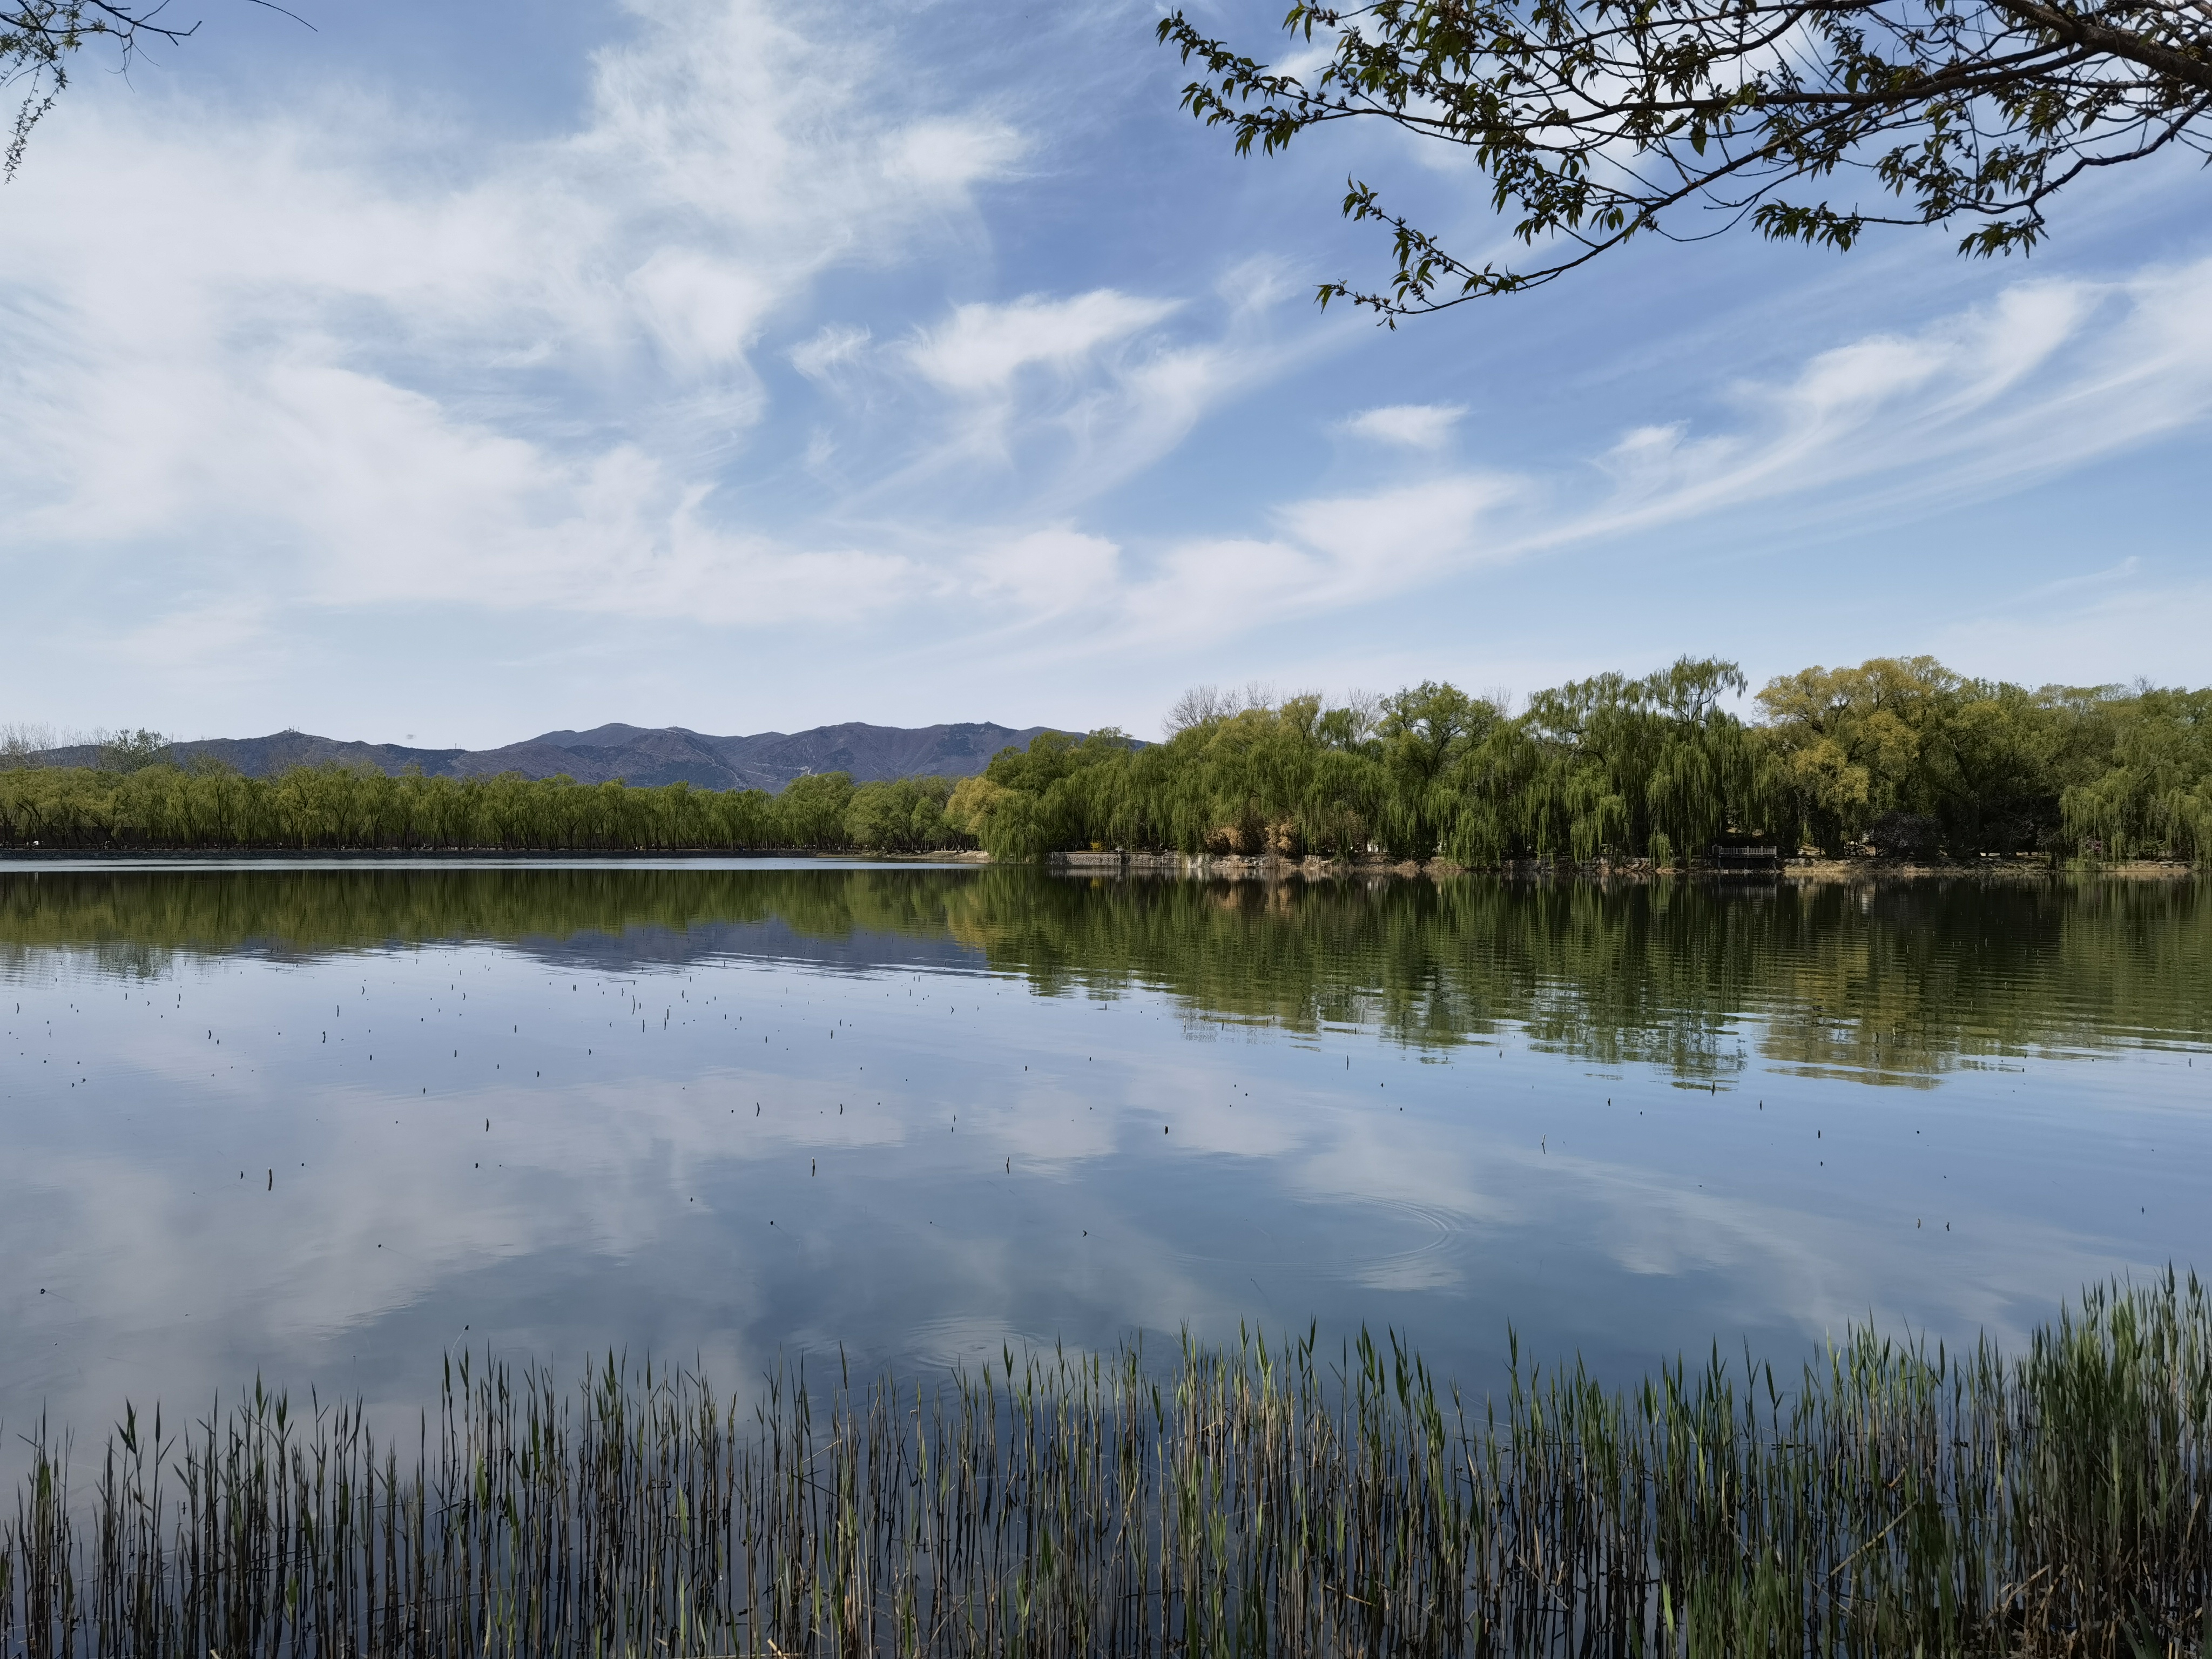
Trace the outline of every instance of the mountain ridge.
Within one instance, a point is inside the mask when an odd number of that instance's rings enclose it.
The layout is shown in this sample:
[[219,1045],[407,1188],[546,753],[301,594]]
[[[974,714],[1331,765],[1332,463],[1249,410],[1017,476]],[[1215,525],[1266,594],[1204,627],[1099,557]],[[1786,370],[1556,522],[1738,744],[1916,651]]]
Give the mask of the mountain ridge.
[[[698,787],[781,789],[799,775],[842,770],[861,783],[920,775],[968,776],[981,772],[993,755],[1009,746],[1022,747],[1052,727],[1006,728],[992,722],[955,722],[911,729],[847,722],[799,731],[718,736],[678,726],[647,728],[612,722],[585,731],[559,729],[494,749],[428,748],[337,739],[289,730],[257,738],[179,740],[169,750],[182,763],[203,757],[229,765],[246,776],[266,776],[300,765],[368,766],[390,775],[415,765],[428,776],[481,777],[514,772],[535,780],[564,774],[584,784],[618,781],[642,787],[684,781]],[[42,751],[32,758],[48,766],[88,766],[99,763],[100,746],[83,744]]]

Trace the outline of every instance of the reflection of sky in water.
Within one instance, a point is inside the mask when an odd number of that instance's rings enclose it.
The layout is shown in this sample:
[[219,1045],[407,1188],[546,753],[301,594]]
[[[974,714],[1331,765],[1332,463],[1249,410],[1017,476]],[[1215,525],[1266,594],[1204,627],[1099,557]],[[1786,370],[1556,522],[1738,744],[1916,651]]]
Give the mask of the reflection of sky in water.
[[1397,1328],[1475,1389],[1493,1381],[1510,1321],[1537,1356],[1578,1350],[1614,1377],[1713,1340],[1793,1354],[1868,1311],[1948,1337],[2018,1334],[2092,1278],[2203,1258],[2212,1066],[2197,1036],[2131,1029],[2103,1047],[1965,1054],[1875,1089],[1856,1059],[1820,1064],[1820,1026],[1851,1010],[1772,998],[1755,1013],[1703,1012],[1698,1066],[1557,1040],[1541,1012],[1435,1047],[1328,1021],[1301,1031],[1143,983],[1046,996],[946,933],[809,937],[774,919],[672,935],[665,929],[323,954],[175,954],[143,975],[69,947],[19,951],[0,985],[0,1414],[12,1432],[39,1410],[97,1431],[126,1397],[197,1402],[254,1376],[398,1404],[424,1397],[442,1352],[462,1344],[573,1365],[608,1346],[691,1359],[736,1383],[784,1354],[844,1349],[858,1365],[936,1364],[1028,1343],[1107,1346],[1132,1331]]

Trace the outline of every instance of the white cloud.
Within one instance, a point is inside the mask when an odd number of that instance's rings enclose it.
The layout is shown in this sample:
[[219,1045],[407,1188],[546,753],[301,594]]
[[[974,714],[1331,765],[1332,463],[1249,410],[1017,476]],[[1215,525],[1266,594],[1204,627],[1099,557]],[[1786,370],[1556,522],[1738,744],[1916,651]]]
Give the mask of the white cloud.
[[1343,337],[1311,331],[1287,346],[1277,338],[1278,309],[1288,293],[1272,262],[1247,259],[1218,288],[1219,309],[1209,318],[1191,316],[1185,301],[1098,289],[1060,298],[1033,294],[1007,303],[960,305],[910,337],[901,356],[913,372],[901,386],[883,379],[875,390],[909,399],[901,416],[913,447],[902,463],[884,470],[863,493],[870,506],[922,497],[959,503],[963,486],[987,489],[991,519],[1054,523],[1136,476],[1181,446],[1203,418],[1253,386],[1286,374]]
[[[1879,335],[1816,356],[1786,380],[1736,388],[1741,423],[1701,434],[1685,422],[1632,428],[1590,463],[1606,487],[1594,493],[1539,474],[1460,470],[1412,486],[1289,501],[1269,512],[1271,533],[1170,540],[1119,595],[1119,625],[1097,637],[1096,648],[1243,634],[1291,616],[1432,586],[1469,572],[1768,503],[1820,501],[1825,520],[1910,505],[1947,505],[2067,468],[2203,420],[2212,398],[2212,262],[2110,285],[2030,281],[1911,336]],[[2018,617],[1959,624],[1949,635],[2036,678],[2126,655],[2129,635],[2157,643],[2158,662],[2182,664],[2203,599],[2196,588],[2172,595],[2163,617],[2138,598],[2115,592],[2064,620],[2082,647],[2062,649],[2048,624]],[[1364,411],[1346,428],[1400,442],[1446,434],[1457,410],[1410,404]],[[2029,635],[2052,666],[2027,665]],[[2086,580],[2124,580],[2133,566]]]
[[[1170,547],[1125,602],[1144,627],[1175,635],[1233,634],[1288,614],[1422,587],[1470,571],[1767,502],[1822,501],[1831,518],[1908,502],[1946,504],[2073,465],[2204,419],[2212,399],[2212,262],[2117,284],[2027,283],[1911,336],[1880,335],[1815,356],[1789,380],[1737,388],[1741,424],[1702,435],[1683,422],[1632,429],[1592,461],[1607,487],[1594,495],[1538,475],[1459,471],[1413,487],[1290,502],[1273,511],[1274,537],[1205,538]],[[1407,404],[1368,410],[1345,424],[1360,435],[1424,447],[1443,441],[1458,410]],[[2175,631],[2150,622],[2142,604],[2114,595],[2078,620],[2103,636],[2089,651],[2051,650],[2051,662],[2108,660],[2128,629],[2163,640]],[[2028,623],[1972,623],[1974,637],[1996,641]],[[2198,593],[2174,611],[2195,618],[2203,604]]]
[[240,469],[260,497],[259,511],[280,524],[320,520],[319,557],[303,573],[302,596],[317,604],[345,605],[453,602],[556,608],[639,617],[684,617],[741,626],[852,615],[897,603],[908,589],[907,561],[892,554],[803,549],[719,526],[704,510],[708,492],[636,446],[623,445],[569,459],[451,418],[434,403],[369,379],[321,368],[272,380],[263,388],[288,430],[266,434],[267,447]]
[[1488,534],[1488,524],[1515,499],[1520,486],[1507,478],[1462,475],[1370,494],[1309,500],[1288,505],[1275,514],[1279,533],[1270,538],[1196,539],[1172,546],[1160,557],[1153,574],[1129,589],[1123,599],[1123,632],[1109,642],[1126,643],[1130,636],[1181,639],[1221,636],[1296,613],[1378,599],[1510,555],[1511,547]]
[[1030,617],[1043,617],[1062,614],[1110,592],[1119,573],[1120,549],[1110,540],[1060,526],[1029,533],[985,550],[968,560],[965,571],[973,587],[986,595],[1005,599]]
[[1745,419],[1735,428],[1700,436],[1681,423],[1633,429],[1595,462],[1613,489],[1597,505],[1572,509],[1535,538],[1551,545],[1653,527],[1757,502],[1847,491],[1837,505],[1844,513],[1954,504],[2075,466],[2201,421],[2212,410],[2212,260],[2122,283],[2024,282],[2004,289],[1994,301],[1908,335],[1880,334],[1814,356],[1790,380],[1737,389]]
[[792,349],[789,355],[793,367],[811,379],[827,380],[836,371],[856,362],[872,341],[872,331],[866,327],[855,325],[826,324],[818,332]]
[[1338,49],[1333,33],[1316,40],[1311,44],[1277,58],[1268,66],[1270,73],[1297,80],[1310,90],[1317,86],[1319,77],[1335,58]]
[[1441,449],[1466,411],[1465,405],[1403,404],[1372,408],[1344,421],[1341,428],[1352,434],[1380,442],[1425,450]]
[[750,347],[763,321],[781,295],[759,273],[693,251],[664,250],[650,257],[628,279],[638,314],[657,340],[673,370],[679,374],[701,373],[726,367]]
[[920,120],[905,128],[890,150],[886,171],[890,179],[920,186],[927,198],[962,191],[978,179],[1000,176],[1012,167],[1027,149],[1022,136],[1012,127],[993,122],[969,120]]
[[[762,0],[637,0],[635,40],[599,53],[588,118],[569,136],[509,147],[457,145],[461,179],[413,163],[422,137],[402,112],[360,99],[336,112],[327,98],[242,124],[180,102],[92,100],[43,131],[36,164],[10,186],[9,237],[0,240],[0,360],[15,365],[0,422],[0,486],[11,541],[24,546],[181,545],[240,592],[333,604],[426,600],[769,622],[895,599],[903,561],[727,529],[714,508],[714,461],[761,418],[764,398],[748,360],[767,329],[835,262],[890,258],[968,211],[970,191],[1012,165],[1022,142],[998,118],[921,111],[878,97],[870,42],[831,32],[827,11],[805,35]],[[857,350],[866,331],[817,337],[815,372]]]
[[[32,575],[80,562],[159,597],[109,629],[185,677],[194,634],[272,661],[350,607],[426,604],[752,627],[926,605],[948,654],[1025,620],[1079,618],[1095,651],[1219,637],[1445,584],[1502,564],[1765,508],[1832,525],[1972,501],[2185,429],[2212,410],[2212,262],[2109,281],[2018,281],[1954,317],[1879,331],[1721,396],[1690,384],[1644,424],[1615,434],[1591,411],[1541,452],[1588,456],[1581,466],[1462,459],[1468,410],[1437,401],[1358,409],[1326,490],[1281,460],[1348,400],[1314,376],[1272,404],[1249,396],[1339,352],[1456,352],[1469,333],[1452,319],[1385,337],[1337,310],[1316,319],[1303,252],[1186,250],[1151,266],[1125,246],[988,244],[981,193],[1030,164],[1001,88],[954,107],[890,41],[896,18],[751,0],[635,0],[632,37],[601,51],[574,130],[521,143],[440,130],[365,94],[319,90],[271,113],[96,91],[60,112],[0,206],[0,554]],[[2109,638],[2164,621],[2120,605],[2136,578],[2082,596]],[[1191,463],[1140,500],[1127,486],[1173,454]],[[2025,602],[1988,635],[2042,625]],[[813,386],[754,370],[779,356]]]
[[958,306],[946,322],[918,336],[908,348],[908,358],[922,375],[941,387],[966,395],[1003,392],[1022,369],[1036,365],[1070,371],[1104,347],[1117,344],[1164,319],[1177,308],[1176,301],[1128,295],[1103,288],[1060,301],[1032,295],[1004,304],[976,303]]
[[1401,587],[1443,568],[1462,567],[1485,551],[1480,532],[1484,516],[1509,501],[1518,487],[1505,479],[1459,475],[1373,495],[1301,502],[1283,511],[1282,522],[1298,540],[1325,556],[1343,582],[1385,590]]

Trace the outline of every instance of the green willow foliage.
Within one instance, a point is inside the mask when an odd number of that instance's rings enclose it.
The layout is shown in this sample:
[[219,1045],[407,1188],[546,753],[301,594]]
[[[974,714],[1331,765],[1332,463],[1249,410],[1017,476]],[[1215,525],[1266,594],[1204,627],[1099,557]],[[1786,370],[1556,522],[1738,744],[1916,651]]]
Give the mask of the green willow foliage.
[[25,768],[0,772],[0,844],[47,848],[280,848],[309,850],[488,849],[530,852],[844,849],[858,846],[906,852],[972,846],[944,819],[952,781],[927,778],[857,786],[842,772],[799,778],[781,793],[701,790],[681,782],[660,787],[580,784],[564,776],[532,781],[512,773],[489,778],[451,779],[331,766],[295,769],[271,779],[250,779],[222,769],[158,763],[122,769]]
[[1202,720],[1142,750],[1110,731],[1079,739],[1048,733],[955,789],[948,816],[998,856],[1018,859],[1079,848],[1171,848],[1188,854],[1382,854],[1480,866],[1522,859],[1685,860],[1726,842],[1954,856],[2030,853],[2098,859],[2166,854],[2197,861],[2212,847],[2212,691],[2021,687],[1964,678],[1921,657],[1782,677],[1757,694],[1763,720],[1748,724],[1719,705],[1747,684],[1733,663],[1686,659],[1638,680],[1612,673],[1537,693],[1517,717],[1447,684],[1426,683],[1385,700],[1374,714],[1307,696]]
[[1316,696],[1211,715],[1143,747],[1110,729],[1079,738],[1053,732],[995,757],[982,776],[854,785],[842,772],[798,779],[779,795],[520,778],[450,780],[315,767],[261,781],[137,755],[100,769],[0,770],[0,845],[69,848],[497,849],[538,852],[868,848],[907,853],[975,846],[1014,861],[1086,848],[1294,856],[1382,854],[1480,866],[1528,859],[1685,862],[1729,842],[1955,857],[2027,854],[2099,860],[2164,854],[2200,862],[2212,848],[2212,690],[2025,687],[1961,678],[1926,657],[1778,677],[1756,694],[1760,719],[1748,723],[1721,704],[1749,686],[1734,663],[1687,659],[1639,679],[1611,673],[1537,692],[1517,715],[1444,683],[1425,682],[1370,707],[1328,707]]

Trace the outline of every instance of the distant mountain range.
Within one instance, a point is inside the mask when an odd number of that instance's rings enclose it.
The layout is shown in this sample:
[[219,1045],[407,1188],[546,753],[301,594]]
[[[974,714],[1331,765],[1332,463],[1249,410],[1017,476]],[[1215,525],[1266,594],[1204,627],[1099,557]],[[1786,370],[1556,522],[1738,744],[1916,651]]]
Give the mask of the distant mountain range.
[[[1008,746],[1024,746],[1048,727],[1012,729],[985,722],[902,728],[848,723],[800,732],[716,737],[678,727],[641,728],[617,722],[584,732],[556,731],[495,750],[432,749],[337,740],[289,730],[260,738],[179,741],[171,747],[179,761],[203,755],[224,762],[246,775],[265,776],[300,765],[368,766],[391,775],[416,765],[428,776],[475,777],[515,772],[532,780],[562,774],[592,784],[617,779],[639,787],[684,782],[715,789],[754,787],[775,792],[801,775],[842,770],[861,782],[928,775],[962,776],[980,773],[994,754]],[[37,757],[46,765],[96,765],[100,751],[94,745],[49,750]]]

